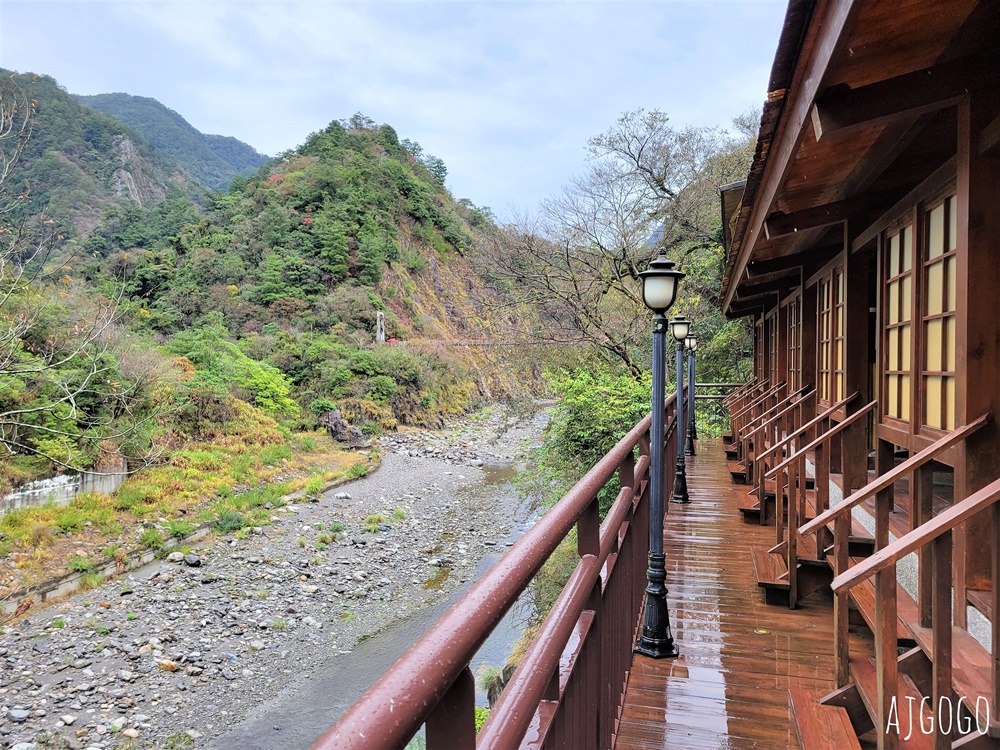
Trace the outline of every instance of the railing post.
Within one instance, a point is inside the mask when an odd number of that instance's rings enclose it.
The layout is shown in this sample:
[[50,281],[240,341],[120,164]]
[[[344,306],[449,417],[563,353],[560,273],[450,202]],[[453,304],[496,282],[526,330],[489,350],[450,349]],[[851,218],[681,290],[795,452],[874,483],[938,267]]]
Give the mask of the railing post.
[[879,750],[897,750],[900,732],[890,733],[889,728],[890,717],[897,716],[901,707],[893,705],[897,702],[898,686],[898,677],[896,575],[896,564],[893,562],[875,573],[876,632],[875,637],[877,687],[876,726]]
[[[835,593],[834,605],[835,655],[836,684],[838,688],[844,687],[850,683],[849,657],[850,650],[849,633],[849,591]],[[849,516],[843,515],[836,518],[834,522],[834,571],[838,576],[847,570],[849,559],[849,537],[851,522]]]
[[1000,503],[993,503],[991,512],[993,540],[992,549],[992,583],[991,588],[992,610],[994,614],[991,620],[991,644],[992,668],[991,673],[992,695],[990,709],[990,716],[995,717],[1000,716],[998,712],[1000,708],[1000,616],[996,613],[1000,613]]
[[947,531],[934,539],[931,544],[933,587],[933,611],[932,620],[933,638],[932,679],[932,705],[937,720],[935,724],[935,750],[950,750],[952,722],[948,723],[949,734],[943,734],[941,718],[944,712],[940,709],[943,701],[951,701],[952,685],[952,531]]
[[[786,529],[787,537],[787,563],[789,587],[789,594],[788,605],[790,609],[795,609],[797,605],[798,594],[797,577],[798,570],[797,561],[797,545],[798,511],[796,493],[795,489],[798,477],[798,470],[800,462],[796,460],[789,465],[787,475],[788,483],[786,507],[788,516]],[[776,491],[783,494],[783,488],[776,486]]]
[[[924,464],[915,469],[912,476],[912,520],[913,528],[917,528],[932,519],[932,472],[929,464]],[[933,606],[932,580],[933,582],[931,551],[926,545],[917,550],[918,562],[918,604],[921,627],[931,627]]]
[[428,718],[426,724],[426,750],[475,750],[476,741],[475,720],[475,680],[468,665],[457,677]]
[[[814,465],[817,496],[817,508],[824,510],[830,509],[829,496],[830,468],[829,459],[827,455],[828,451],[824,443],[819,443],[814,450]],[[818,436],[825,428],[825,420],[816,426]]]

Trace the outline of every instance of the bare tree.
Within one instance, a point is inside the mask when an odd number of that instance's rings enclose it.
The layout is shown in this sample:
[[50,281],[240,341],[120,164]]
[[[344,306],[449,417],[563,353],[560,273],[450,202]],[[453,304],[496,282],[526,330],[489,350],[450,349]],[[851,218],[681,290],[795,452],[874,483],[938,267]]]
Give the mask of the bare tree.
[[635,345],[644,338],[648,317],[639,295],[638,273],[660,246],[667,246],[669,255],[683,268],[689,261],[698,280],[686,287],[693,304],[700,304],[701,296],[713,300],[713,273],[697,268],[698,264],[721,267],[721,249],[717,243],[718,219],[717,187],[745,171],[753,140],[741,132],[734,135],[717,128],[672,128],[662,111],[627,112],[605,133],[590,140],[588,170],[556,196],[544,202],[536,217],[521,217],[492,235],[475,259],[485,277],[502,280],[516,302],[532,306],[539,316],[539,336],[587,343],[606,359],[620,362],[637,378],[641,371],[636,362]]

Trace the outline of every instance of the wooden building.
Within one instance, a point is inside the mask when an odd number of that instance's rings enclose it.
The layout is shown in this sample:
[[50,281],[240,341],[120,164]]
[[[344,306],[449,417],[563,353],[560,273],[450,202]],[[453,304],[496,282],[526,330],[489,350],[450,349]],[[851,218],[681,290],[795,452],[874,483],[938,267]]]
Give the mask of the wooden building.
[[[846,707],[859,734],[874,728],[880,748],[903,742],[887,727],[902,698],[914,687],[929,706],[941,701],[990,702],[995,714],[978,725],[996,734],[1000,669],[997,655],[1000,566],[1000,307],[1000,4],[986,0],[791,0],[774,63],[753,166],[746,181],[722,188],[724,231],[728,250],[722,296],[726,315],[753,318],[755,386],[737,406],[733,474],[757,488],[746,517],[778,527],[770,559],[755,559],[761,584],[771,600],[794,605],[813,588],[831,583],[836,596],[838,690],[825,703]],[[849,654],[845,635],[859,611],[873,631],[877,655],[872,665]],[[989,746],[996,741],[977,732],[948,734],[940,727],[932,738],[936,747]]]

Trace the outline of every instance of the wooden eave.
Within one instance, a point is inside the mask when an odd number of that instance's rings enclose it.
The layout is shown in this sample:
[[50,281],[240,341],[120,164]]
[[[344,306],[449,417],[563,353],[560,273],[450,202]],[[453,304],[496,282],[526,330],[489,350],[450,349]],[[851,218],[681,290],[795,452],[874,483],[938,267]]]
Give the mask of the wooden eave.
[[828,245],[832,230],[842,233],[845,220],[854,235],[862,232],[954,155],[953,106],[969,87],[995,85],[1000,79],[1000,65],[992,51],[1000,16],[996,3],[972,0],[899,0],[890,4],[873,0],[821,0],[814,4],[790,2],[774,66],[755,156],[732,230],[722,288],[722,309],[729,316],[740,315],[733,301],[751,296],[755,264],[766,262],[769,268],[805,266],[815,247]]

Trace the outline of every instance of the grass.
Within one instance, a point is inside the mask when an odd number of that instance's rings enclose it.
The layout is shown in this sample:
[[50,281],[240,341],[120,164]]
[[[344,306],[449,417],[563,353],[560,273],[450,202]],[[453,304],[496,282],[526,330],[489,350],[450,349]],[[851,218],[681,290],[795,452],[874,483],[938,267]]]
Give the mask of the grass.
[[85,590],[93,589],[101,585],[104,579],[100,573],[94,572],[87,572],[82,575],[80,579],[80,585]]
[[[216,522],[219,530],[229,534],[247,526],[268,525],[273,509],[284,504],[283,496],[305,487],[314,494],[334,480],[368,474],[370,459],[338,448],[322,431],[292,434],[251,406],[239,403],[235,415],[210,441],[188,441],[183,448],[171,452],[166,463],[145,469],[129,479],[112,495],[90,493],[79,496],[64,506],[51,504],[12,511],[0,516],[0,561],[16,552],[23,553],[17,567],[11,568],[14,587],[44,579],[70,566],[70,555],[79,552],[79,540],[92,547],[91,560],[116,559],[131,548],[163,549],[163,537],[185,537],[197,523]],[[163,517],[176,519],[151,532],[137,528],[141,522]],[[274,480],[279,473],[293,477],[280,483]],[[0,471],[6,471],[11,462],[0,462]],[[73,566],[82,567],[83,561],[74,559]]]
[[334,542],[335,538],[333,534],[329,532],[322,532],[316,536],[316,540],[317,544],[328,545]]
[[406,512],[404,508],[400,506],[396,506],[393,511],[393,517],[396,522],[400,522],[406,518]]
[[64,618],[58,617],[53,620],[51,624],[51,628],[60,629],[67,627],[67,622]]
[[343,523],[338,521],[333,521],[329,526],[329,530],[335,534],[343,532],[345,528]]
[[321,494],[326,483],[325,482],[322,477],[317,476],[310,479],[306,484],[303,491],[308,495],[317,495]]
[[149,549],[157,550],[162,548],[164,544],[163,534],[158,529],[152,528],[146,528],[141,533],[138,540],[141,545]]
[[70,569],[76,572],[80,572],[84,573],[88,572],[92,569],[93,565],[92,561],[88,558],[77,554],[69,555],[67,562]]
[[195,526],[191,523],[182,519],[175,519],[167,522],[167,531],[170,536],[180,539],[188,536],[194,532]]
[[243,514],[232,510],[230,511],[224,511],[218,518],[216,525],[216,529],[221,532],[228,533],[240,530],[246,525],[246,520]]
[[346,476],[349,479],[365,477],[369,473],[370,469],[368,464],[359,462],[352,465],[348,470]]
[[385,524],[387,519],[382,514],[372,514],[364,518],[363,523],[363,528],[366,533],[375,533],[378,531],[381,524]]

